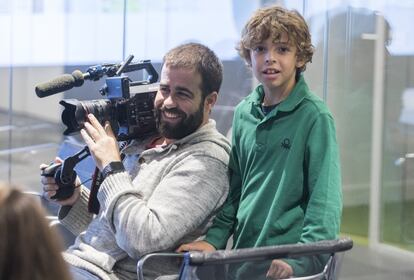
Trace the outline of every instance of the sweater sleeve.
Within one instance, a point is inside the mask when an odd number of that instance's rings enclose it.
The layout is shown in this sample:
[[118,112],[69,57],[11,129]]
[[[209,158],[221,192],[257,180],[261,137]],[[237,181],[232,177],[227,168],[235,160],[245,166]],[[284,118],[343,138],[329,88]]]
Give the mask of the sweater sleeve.
[[72,233],[76,236],[80,233],[84,231],[92,220],[93,218],[93,214],[89,213],[88,208],[89,191],[86,187],[82,186],[81,187],[80,199],[72,206],[62,206],[59,211],[58,216],[61,223]]
[[229,166],[230,172],[230,189],[229,194],[225,203],[220,211],[215,218],[211,227],[208,231],[205,240],[212,245],[217,249],[225,249],[228,240],[233,233],[236,222],[236,217],[240,199],[241,189],[241,178],[239,173],[236,168],[237,164],[235,163],[237,157],[234,151],[232,150],[230,158]]
[[[334,122],[330,114],[321,114],[317,118],[309,134],[305,152],[305,162],[304,166],[305,181],[307,192],[307,202],[304,220],[304,225],[299,243],[306,243],[324,240],[332,240],[338,238],[340,227],[342,208],[341,175],[340,174],[339,157]],[[286,260],[293,266],[295,276],[299,276],[314,273],[320,272],[326,263],[328,256],[316,256],[314,257],[305,257],[294,260]]]
[[208,219],[224,200],[228,191],[228,173],[226,165],[220,160],[195,152],[178,160],[164,176],[152,194],[148,201],[143,200],[140,192],[133,186],[130,178],[126,172],[109,175],[102,184],[98,196],[102,209],[114,232],[117,244],[133,258],[138,258],[146,253],[174,248],[183,237],[195,230]]
[[215,218],[211,227],[208,231],[204,240],[212,245],[217,249],[225,249],[229,238],[234,232],[237,220],[237,213],[240,201],[242,184],[238,153],[237,154],[238,144],[237,146],[239,129],[237,127],[239,118],[237,109],[233,118],[232,137],[232,145],[229,162],[230,180],[230,190],[226,201],[222,208]]

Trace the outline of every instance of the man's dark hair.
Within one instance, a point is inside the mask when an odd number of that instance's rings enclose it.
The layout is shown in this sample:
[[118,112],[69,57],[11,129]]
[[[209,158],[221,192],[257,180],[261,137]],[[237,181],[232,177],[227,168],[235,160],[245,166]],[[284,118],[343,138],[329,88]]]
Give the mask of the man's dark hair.
[[203,96],[203,99],[212,92],[219,92],[223,77],[223,67],[221,62],[215,53],[210,49],[208,47],[198,43],[186,43],[176,47],[167,52],[163,59],[164,64],[170,67],[177,67],[190,69],[194,69],[200,73],[202,81],[201,88]]

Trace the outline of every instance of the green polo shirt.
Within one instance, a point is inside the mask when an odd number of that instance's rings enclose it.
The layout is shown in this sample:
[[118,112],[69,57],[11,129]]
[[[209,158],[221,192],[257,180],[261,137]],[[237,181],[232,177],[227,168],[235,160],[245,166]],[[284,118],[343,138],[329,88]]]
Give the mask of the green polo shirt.
[[[331,114],[322,100],[309,91],[302,75],[291,93],[275,109],[265,116],[260,108],[264,96],[263,87],[260,85],[236,107],[233,123],[232,138],[232,149],[229,166],[232,173],[230,195],[207,234],[206,240],[218,249],[225,248],[228,238],[233,234],[233,248],[245,248],[284,244],[304,243],[338,238],[342,206],[341,181],[338,150],[334,122]],[[318,258],[314,260],[286,260],[293,266],[295,275],[299,276],[317,271],[324,266]]]

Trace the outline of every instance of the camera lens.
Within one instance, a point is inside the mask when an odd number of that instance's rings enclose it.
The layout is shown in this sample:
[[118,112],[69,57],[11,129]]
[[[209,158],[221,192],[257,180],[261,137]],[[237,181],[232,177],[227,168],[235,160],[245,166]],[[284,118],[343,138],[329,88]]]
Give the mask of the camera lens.
[[64,131],[64,135],[69,135],[78,131],[83,128],[88,114],[92,114],[102,123],[107,120],[111,120],[112,109],[113,107],[111,101],[108,99],[102,99],[85,101],[81,101],[74,99],[69,99],[65,100],[61,100],[60,103],[64,107],[64,111],[62,113],[62,121],[68,128]]

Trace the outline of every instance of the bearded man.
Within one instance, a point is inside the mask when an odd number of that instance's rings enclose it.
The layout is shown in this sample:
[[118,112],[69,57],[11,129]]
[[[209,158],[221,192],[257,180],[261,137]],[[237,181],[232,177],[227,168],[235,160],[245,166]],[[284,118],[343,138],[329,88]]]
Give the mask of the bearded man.
[[[116,138],[108,122],[103,127],[93,115],[88,115],[88,120],[81,132],[82,136],[89,148],[97,167],[102,171],[104,178],[97,195],[100,206],[99,214],[93,215],[88,212],[89,190],[83,186],[76,188],[73,196],[63,201],[56,201],[61,205],[59,216],[62,223],[77,236],[75,242],[64,254],[64,258],[70,265],[74,279],[136,279],[136,263],[143,255],[154,252],[173,251],[181,244],[195,240],[206,232],[216,212],[225,200],[229,190],[228,165],[230,145],[226,138],[216,130],[214,121],[209,118],[210,112],[216,102],[222,79],[222,64],[213,51],[201,44],[189,43],[177,47],[169,51],[164,57],[159,89],[154,102],[159,134],[154,138],[134,141],[121,151],[125,156],[122,162]],[[58,187],[52,177],[42,177],[44,195],[49,198],[55,195]],[[153,278],[165,273],[166,265],[155,263],[146,274]],[[75,184],[81,185],[78,179]]]

